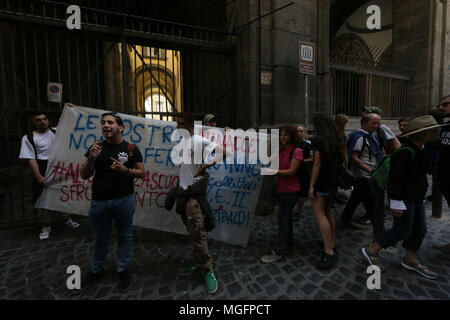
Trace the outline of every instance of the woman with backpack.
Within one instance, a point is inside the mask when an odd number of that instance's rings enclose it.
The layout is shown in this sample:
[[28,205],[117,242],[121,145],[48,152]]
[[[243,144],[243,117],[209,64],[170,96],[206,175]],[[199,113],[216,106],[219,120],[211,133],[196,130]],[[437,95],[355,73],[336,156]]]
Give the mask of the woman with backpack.
[[269,263],[274,262],[282,258],[282,252],[293,244],[293,230],[292,211],[299,198],[300,191],[302,187],[297,173],[303,161],[303,154],[301,149],[297,147],[300,143],[296,128],[292,126],[284,126],[279,129],[279,138],[281,147],[279,153],[279,170],[270,173],[278,174],[275,185],[279,198],[278,229],[278,238],[274,247],[259,260],[264,263]]
[[405,249],[405,256],[401,264],[406,269],[416,272],[424,277],[431,279],[435,279],[439,276],[420,263],[419,263],[417,255],[427,231],[424,205],[424,201],[428,186],[427,177],[427,162],[424,152],[424,145],[433,141],[438,135],[440,126],[431,115],[416,118],[410,121],[406,132],[401,136],[409,138],[402,147],[391,155],[390,166],[387,183],[387,190],[390,201],[390,206],[393,216],[393,228],[377,236],[372,244],[367,248],[362,248],[361,252],[370,265],[377,266],[382,273],[385,269],[380,262],[379,253],[382,250],[394,245],[401,240]]
[[316,136],[312,139],[312,146],[314,150],[314,160],[309,190],[309,196],[312,202],[313,212],[318,224],[323,241],[324,251],[317,267],[320,270],[326,270],[332,268],[335,264],[337,260],[337,254],[335,246],[335,223],[332,211],[332,205],[338,189],[338,177],[345,161],[345,144],[338,132],[333,118],[327,112],[318,112],[313,116],[313,120]]

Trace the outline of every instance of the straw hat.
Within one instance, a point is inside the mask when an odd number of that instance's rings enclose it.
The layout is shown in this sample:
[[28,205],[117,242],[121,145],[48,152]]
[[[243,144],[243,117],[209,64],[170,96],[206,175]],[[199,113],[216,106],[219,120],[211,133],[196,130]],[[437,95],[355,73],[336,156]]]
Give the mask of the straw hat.
[[449,124],[443,124],[439,125],[434,118],[430,115],[425,115],[416,118],[408,122],[407,128],[407,132],[406,133],[401,135],[401,137],[403,137],[411,135],[419,132],[428,130],[444,126]]

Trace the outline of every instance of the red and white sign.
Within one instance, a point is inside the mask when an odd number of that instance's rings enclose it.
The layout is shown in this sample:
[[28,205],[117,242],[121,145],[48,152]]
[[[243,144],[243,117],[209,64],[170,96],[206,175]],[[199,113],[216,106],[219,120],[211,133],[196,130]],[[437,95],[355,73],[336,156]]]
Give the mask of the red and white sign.
[[49,82],[47,86],[47,91],[48,101],[51,102],[61,103],[62,101],[62,91],[63,85],[59,83],[55,83]]
[[316,46],[314,43],[300,42],[299,43],[299,65],[300,73],[315,75],[316,71]]

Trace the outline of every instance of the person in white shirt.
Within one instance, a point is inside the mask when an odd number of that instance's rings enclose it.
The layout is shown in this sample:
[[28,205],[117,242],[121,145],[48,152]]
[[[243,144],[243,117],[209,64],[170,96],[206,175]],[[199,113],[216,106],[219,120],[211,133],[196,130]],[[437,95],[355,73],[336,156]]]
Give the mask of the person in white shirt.
[[[188,164],[184,161],[181,165],[179,177],[179,188],[189,191],[195,184],[203,179],[209,179],[205,170],[220,161],[221,155],[226,159],[226,152],[222,147],[198,135],[194,135],[194,116],[188,112],[183,112],[176,115],[177,130],[183,129],[187,131],[189,136],[190,141],[188,142],[190,154]],[[205,213],[209,205],[207,202],[205,191],[204,198],[202,195],[192,196],[187,200],[184,213],[189,236],[193,246],[193,262],[184,268],[182,272],[182,276],[187,276],[196,271],[201,271],[205,279],[207,291],[211,294],[217,291],[218,287],[218,283],[213,271],[212,264],[212,258],[209,252],[205,228]],[[216,156],[212,159],[204,159],[203,152],[205,149],[216,152]],[[197,151],[203,153],[200,155],[195,155]]]
[[368,114],[361,119],[361,128],[351,135],[356,136],[356,140],[353,145],[354,139],[349,139],[349,161],[351,165],[352,172],[356,180],[353,191],[350,198],[345,207],[341,217],[341,222],[350,225],[359,227],[360,226],[352,221],[352,217],[359,203],[363,202],[367,215],[373,223],[374,209],[374,192],[371,174],[377,163],[377,158],[379,147],[372,134],[377,130],[381,119],[379,115],[373,114]]
[[[42,192],[44,188],[48,188],[45,181],[45,176],[49,154],[49,149],[55,136],[56,128],[50,127],[48,117],[43,113],[37,113],[32,116],[32,124],[35,129],[31,134],[23,135],[19,159],[27,160],[34,176],[32,183],[32,194],[33,204],[35,204]],[[48,239],[52,230],[50,222],[55,216],[48,210],[40,209],[39,214],[41,219],[45,224],[42,229],[39,238],[42,240]],[[63,214],[63,216],[66,220],[65,225],[70,228],[75,229],[80,225],[70,218],[68,214]]]
[[[377,162],[380,162],[385,156],[390,154],[401,147],[401,144],[399,140],[389,127],[381,122],[374,135],[377,139],[380,147],[380,153],[377,158]],[[374,235],[376,236],[384,232],[385,203],[385,190],[380,189],[375,182],[373,186],[374,190],[374,215],[373,219]],[[362,116],[372,113],[382,117],[382,110],[374,105],[370,107],[364,107],[362,114]]]

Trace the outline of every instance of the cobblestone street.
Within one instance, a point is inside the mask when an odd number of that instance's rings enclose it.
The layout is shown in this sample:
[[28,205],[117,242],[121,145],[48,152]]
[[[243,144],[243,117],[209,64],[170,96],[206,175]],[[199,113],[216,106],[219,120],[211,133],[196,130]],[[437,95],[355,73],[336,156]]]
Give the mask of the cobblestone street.
[[[209,240],[210,247],[219,284],[219,290],[211,296],[206,293],[203,279],[199,273],[186,278],[180,276],[180,267],[190,262],[191,249],[186,236],[139,228],[135,228],[135,238],[132,263],[133,283],[128,294],[121,294],[118,288],[115,270],[115,244],[110,245],[108,260],[106,266],[107,276],[98,285],[87,290],[80,295],[74,295],[66,286],[68,265],[79,265],[84,271],[88,267],[91,249],[91,236],[87,218],[77,217],[82,226],[74,231],[56,227],[48,241],[38,241],[39,226],[0,231],[0,299],[187,299],[198,300],[287,299],[291,300],[306,299],[368,299],[372,300],[387,299],[450,299],[450,256],[432,247],[436,243],[450,242],[450,210],[445,204],[443,219],[431,219],[431,204],[427,203],[427,214],[428,232],[419,255],[422,262],[441,276],[436,280],[428,280],[400,266],[403,250],[400,245],[381,252],[381,257],[387,270],[381,277],[381,290],[369,290],[366,286],[368,275],[366,271],[367,265],[360,253],[360,248],[370,243],[371,225],[366,226],[364,230],[350,229],[337,223],[337,246],[339,250],[339,263],[332,271],[320,272],[315,267],[321,252],[321,238],[308,202],[298,221],[294,222],[294,237],[295,245],[288,256],[273,264],[262,264],[259,260],[275,239],[277,233],[276,214],[266,217],[256,217],[253,230],[246,248],[235,247],[217,241]],[[338,222],[344,205],[338,204],[334,211]],[[391,217],[388,213],[387,228],[392,224]]]

